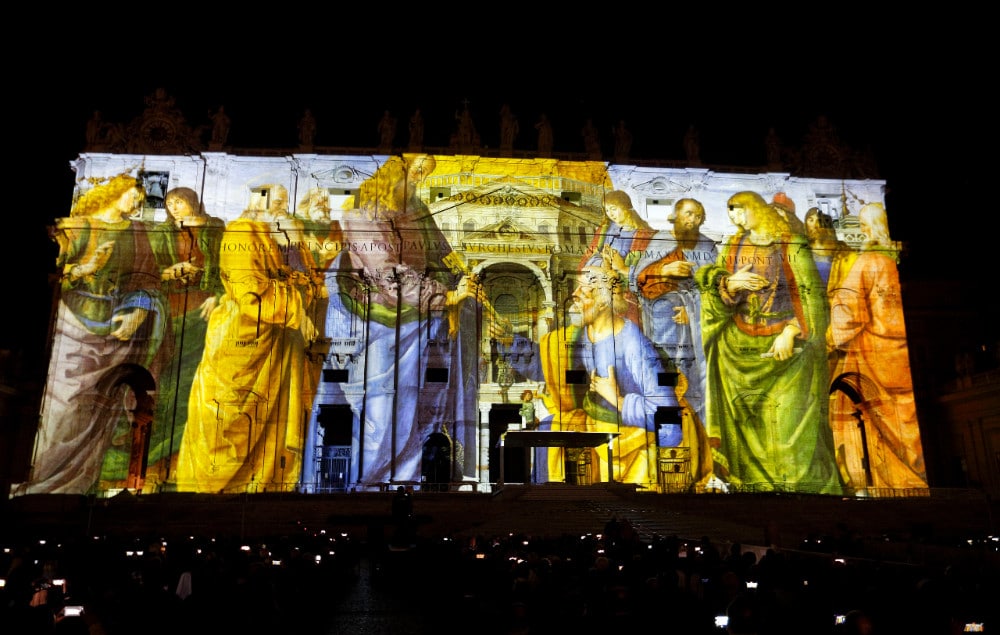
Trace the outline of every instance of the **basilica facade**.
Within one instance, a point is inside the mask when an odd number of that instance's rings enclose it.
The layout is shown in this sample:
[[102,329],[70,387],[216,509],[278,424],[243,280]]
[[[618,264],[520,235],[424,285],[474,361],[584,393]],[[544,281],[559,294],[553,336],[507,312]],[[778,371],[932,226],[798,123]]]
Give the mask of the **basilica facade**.
[[[926,489],[912,394],[893,246],[870,250],[872,226],[884,221],[884,181],[802,178],[779,172],[724,173],[705,168],[651,167],[595,161],[427,153],[257,156],[212,152],[177,155],[90,152],[72,163],[78,179],[71,212],[54,227],[62,279],[49,371],[30,477],[11,493],[112,493],[126,489],[214,492],[363,490],[402,484],[436,489],[487,491],[502,482],[624,482],[668,491],[802,491],[834,494]],[[894,377],[879,376],[860,315],[881,310],[876,341],[896,336]],[[824,220],[829,244],[817,241],[816,219]]]

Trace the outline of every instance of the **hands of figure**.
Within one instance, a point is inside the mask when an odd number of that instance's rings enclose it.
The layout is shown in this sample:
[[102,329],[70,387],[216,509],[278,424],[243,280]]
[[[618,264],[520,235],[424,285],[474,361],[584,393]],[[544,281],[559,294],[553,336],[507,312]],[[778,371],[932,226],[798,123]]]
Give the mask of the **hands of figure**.
[[624,275],[628,275],[628,269],[622,256],[612,245],[605,245],[602,249],[602,258],[605,264],[605,268],[609,268],[620,274]]
[[730,293],[734,293],[738,291],[757,291],[771,284],[768,279],[758,274],[751,272],[752,264],[748,264],[731,274],[726,280],[727,287]]
[[682,305],[674,308],[673,322],[677,324],[685,325],[689,324],[689,318],[688,313],[686,307]]
[[110,258],[113,252],[115,246],[114,241],[108,241],[99,245],[94,252],[70,270],[70,275],[73,280],[82,279],[91,280],[96,272],[103,268]]
[[695,263],[684,260],[677,260],[669,263],[663,266],[661,270],[662,274],[672,278],[691,278],[694,271]]
[[620,411],[624,398],[619,394],[614,365],[608,365],[608,377],[600,377],[597,373],[596,369],[592,371],[590,378],[590,389],[598,394],[608,402],[615,405]]
[[118,313],[111,318],[111,322],[119,324],[118,328],[111,333],[111,336],[121,341],[127,341],[133,336],[145,319],[148,312],[148,309],[136,308],[126,313]]
[[164,269],[161,273],[161,279],[164,281],[175,280],[179,280],[187,285],[191,280],[193,275],[201,271],[201,268],[187,261],[183,261],[174,264]]
[[216,296],[213,296],[206,298],[201,305],[199,314],[202,319],[208,320],[210,315],[218,304],[218,300]]
[[775,339],[769,351],[775,360],[783,361],[792,357],[795,353],[794,345],[796,335],[800,332],[798,328],[788,324],[784,329]]

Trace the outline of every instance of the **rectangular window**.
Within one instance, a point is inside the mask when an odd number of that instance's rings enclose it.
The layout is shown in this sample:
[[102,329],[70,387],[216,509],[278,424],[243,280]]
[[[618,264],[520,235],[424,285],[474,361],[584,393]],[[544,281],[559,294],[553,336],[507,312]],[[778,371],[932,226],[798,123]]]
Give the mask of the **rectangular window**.
[[317,422],[323,429],[323,445],[351,446],[352,442],[353,415],[350,406],[343,404],[324,404],[319,406],[319,412],[317,416]]
[[425,372],[425,383],[448,383],[448,368],[427,368]]
[[667,220],[671,215],[675,199],[659,198],[661,199],[646,199],[646,217],[650,223],[656,226],[667,226],[668,222]]
[[679,407],[659,406],[654,414],[654,423],[658,425],[671,424],[681,424],[681,412],[683,410]]
[[169,188],[169,172],[163,171],[139,171],[138,178],[142,183],[145,193],[142,212],[142,220],[149,222],[163,222],[167,219],[165,207],[165,195]]
[[573,384],[580,385],[589,383],[588,375],[585,370],[567,370],[565,373],[565,384]]
[[677,385],[677,372],[660,372],[657,374],[658,384],[660,386],[664,386],[673,387]]
[[340,369],[326,368],[322,370],[322,378],[324,383],[345,383],[349,381],[349,373],[347,369]]
[[331,212],[331,218],[337,220],[341,218],[341,213],[346,210],[356,207],[357,203],[357,195],[358,193],[356,189],[330,188],[328,193],[330,193],[329,200]]

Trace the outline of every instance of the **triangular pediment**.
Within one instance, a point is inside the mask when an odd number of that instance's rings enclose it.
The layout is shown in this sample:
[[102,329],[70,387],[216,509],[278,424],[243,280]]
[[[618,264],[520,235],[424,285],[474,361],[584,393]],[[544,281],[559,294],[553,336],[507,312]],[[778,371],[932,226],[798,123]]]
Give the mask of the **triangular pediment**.
[[430,204],[432,214],[444,209],[458,205],[469,205],[493,208],[500,207],[527,209],[554,208],[563,211],[576,212],[581,207],[560,197],[561,192],[546,190],[510,176],[505,176],[453,194]]
[[485,227],[479,230],[472,232],[467,235],[466,240],[475,241],[510,241],[515,240],[519,242],[538,242],[538,237],[537,232],[518,224],[514,222],[512,218],[508,217],[501,221]]

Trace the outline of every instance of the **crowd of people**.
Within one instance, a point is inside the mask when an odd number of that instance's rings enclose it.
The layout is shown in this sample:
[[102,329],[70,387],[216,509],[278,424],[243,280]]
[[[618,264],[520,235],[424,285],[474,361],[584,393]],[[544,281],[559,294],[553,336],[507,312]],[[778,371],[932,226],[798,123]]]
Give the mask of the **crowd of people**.
[[948,634],[990,627],[998,616],[993,602],[1000,588],[988,564],[939,566],[866,559],[850,555],[856,536],[846,533],[788,549],[713,542],[708,537],[644,536],[627,519],[613,516],[591,533],[542,536],[513,532],[503,535],[429,536],[414,528],[409,506],[401,510],[398,494],[384,524],[373,524],[364,535],[302,528],[301,533],[250,541],[236,537],[100,538],[3,546],[0,628],[5,633],[108,635],[143,633],[152,635],[189,631],[255,633],[294,632],[368,632],[525,634],[558,631],[586,633],[626,632],[648,628],[691,635]]

